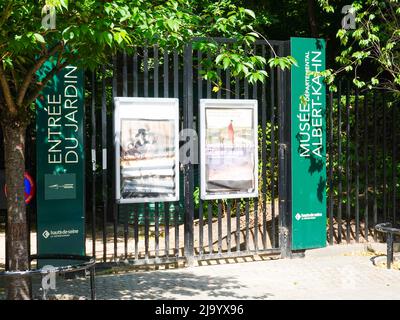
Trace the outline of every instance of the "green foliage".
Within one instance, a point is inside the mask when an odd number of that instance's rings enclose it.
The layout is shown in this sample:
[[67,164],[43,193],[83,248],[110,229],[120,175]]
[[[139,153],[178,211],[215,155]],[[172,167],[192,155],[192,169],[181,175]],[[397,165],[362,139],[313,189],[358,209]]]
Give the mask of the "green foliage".
[[[353,83],[359,88],[367,87],[369,89],[376,88],[387,89],[395,93],[398,99],[400,92],[400,83],[399,79],[400,61],[400,4],[398,0],[356,0],[352,3],[355,13],[356,29],[353,30],[339,29],[336,35],[342,46],[341,53],[337,55],[336,61],[342,66],[336,70],[329,70],[329,81],[333,83],[333,78],[338,74],[342,72],[353,72]],[[319,0],[321,7],[327,12],[332,12],[332,7],[329,0]],[[364,67],[368,69],[367,77],[366,75],[364,81],[360,79],[360,70]]]
[[[33,1],[29,0],[3,0],[0,4],[0,81],[0,85],[5,93],[9,93],[4,101],[0,100],[0,104],[9,107],[0,111],[4,113],[24,114],[34,106],[34,102],[43,87],[55,72],[67,64],[73,64],[79,67],[92,69],[97,66],[106,64],[112,55],[124,50],[128,55],[141,47],[157,44],[161,51],[175,49],[181,51],[189,41],[196,39],[193,47],[216,58],[210,61],[204,60],[204,78],[216,82],[215,90],[219,90],[220,80],[216,71],[219,67],[231,71],[234,77],[245,78],[251,83],[264,80],[268,75],[265,69],[267,60],[254,52],[254,43],[261,35],[254,28],[259,22],[253,10],[240,6],[236,0],[222,0],[218,1],[206,0],[170,0],[166,1],[124,0],[105,1],[97,0],[68,1],[64,0]],[[35,76],[35,72],[50,55],[58,55],[58,64],[41,83]],[[45,4],[54,6],[56,11],[56,29],[47,31],[42,25],[42,8]],[[269,61],[270,65],[286,69],[294,62],[291,57],[279,57],[274,53],[273,59]],[[225,37],[235,39],[234,43],[220,46],[212,42],[212,37]]]

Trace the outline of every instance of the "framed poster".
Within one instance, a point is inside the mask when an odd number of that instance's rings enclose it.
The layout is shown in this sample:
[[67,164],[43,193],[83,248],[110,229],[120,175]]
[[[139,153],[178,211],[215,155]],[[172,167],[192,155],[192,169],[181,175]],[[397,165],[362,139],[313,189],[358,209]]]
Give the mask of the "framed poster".
[[116,199],[118,203],[134,203],[178,201],[179,199],[179,99],[155,98],[135,98],[117,97],[113,99],[115,104],[114,121],[116,168]]
[[258,197],[258,139],[257,100],[200,99],[200,126],[201,184],[201,199],[237,198]]

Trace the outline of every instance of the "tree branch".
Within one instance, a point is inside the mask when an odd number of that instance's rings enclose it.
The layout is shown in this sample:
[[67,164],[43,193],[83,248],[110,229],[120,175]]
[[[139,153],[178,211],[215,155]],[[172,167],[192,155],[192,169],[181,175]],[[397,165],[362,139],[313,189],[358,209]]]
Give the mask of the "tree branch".
[[23,105],[27,107],[36,100],[36,99],[40,93],[46,85],[54,76],[54,75],[69,64],[69,62],[65,61],[61,64],[57,64],[46,76],[41,82],[38,82],[36,87],[33,92],[29,95],[28,99],[25,101]]
[[5,75],[3,67],[1,63],[0,64],[0,83],[2,88],[3,94],[6,104],[6,106],[11,114],[13,116],[17,115],[17,109],[14,100],[13,100],[9,85]]
[[63,43],[59,43],[39,59],[25,77],[18,94],[17,103],[18,106],[21,106],[25,97],[27,91],[32,81],[35,74],[47,60],[48,58],[52,56],[59,50],[63,48]]
[[19,88],[19,84],[18,81],[15,71],[14,67],[13,69],[12,67],[11,72],[13,79],[14,84],[16,92],[18,92]]

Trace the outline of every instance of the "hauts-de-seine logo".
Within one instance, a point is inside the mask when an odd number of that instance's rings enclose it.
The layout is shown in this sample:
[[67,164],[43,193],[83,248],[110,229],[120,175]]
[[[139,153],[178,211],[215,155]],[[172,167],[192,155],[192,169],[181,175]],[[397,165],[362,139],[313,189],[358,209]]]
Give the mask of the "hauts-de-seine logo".
[[45,239],[52,238],[56,238],[69,237],[73,235],[77,235],[79,234],[79,230],[77,229],[71,229],[67,230],[63,229],[64,230],[49,230],[51,231],[45,230],[42,234],[43,238]]
[[322,218],[322,213],[298,213],[295,215],[295,219],[298,221],[302,220],[314,220],[320,218]]

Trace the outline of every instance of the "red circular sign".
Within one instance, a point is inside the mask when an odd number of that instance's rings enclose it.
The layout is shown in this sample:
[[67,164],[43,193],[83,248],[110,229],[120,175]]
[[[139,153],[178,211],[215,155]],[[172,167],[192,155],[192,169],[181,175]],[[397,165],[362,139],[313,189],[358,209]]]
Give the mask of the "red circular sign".
[[[25,203],[28,204],[32,201],[35,195],[35,185],[33,179],[28,172],[24,172],[24,177]],[[7,198],[7,187],[5,184],[4,189],[5,195]]]

